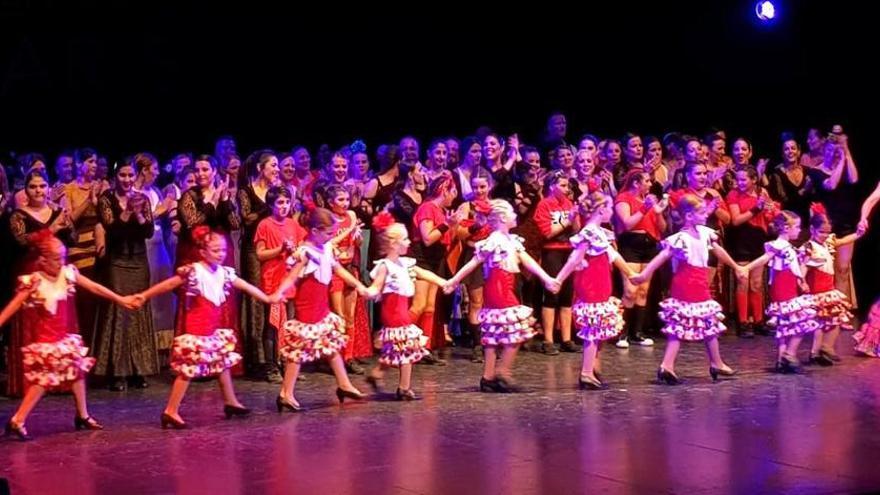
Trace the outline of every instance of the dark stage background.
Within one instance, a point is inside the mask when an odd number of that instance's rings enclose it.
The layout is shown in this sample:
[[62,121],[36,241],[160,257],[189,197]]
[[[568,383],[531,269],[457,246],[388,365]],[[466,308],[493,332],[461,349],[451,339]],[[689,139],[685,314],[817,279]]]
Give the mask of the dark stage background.
[[[364,138],[372,150],[409,132],[423,139],[448,134],[464,136],[483,124],[536,141],[549,110],[565,110],[572,139],[584,132],[617,136],[628,129],[647,135],[677,130],[701,134],[712,125],[753,139],[757,156],[779,157],[778,135],[785,129],[804,137],[807,127],[842,124],[849,135],[866,195],[880,176],[874,168],[876,31],[868,4],[851,1],[778,1],[779,21],[770,26],[757,25],[751,1],[649,2],[599,2],[483,6],[447,4],[408,4],[397,9],[333,6],[332,11],[219,9],[207,3],[133,11],[115,4],[19,0],[0,2],[0,160],[9,160],[9,152],[41,151],[52,157],[62,147],[94,146],[112,159],[140,150],[154,151],[164,159],[178,151],[210,152],[218,134],[234,134],[241,153],[263,146],[288,149],[294,144],[338,146],[355,138]],[[857,249],[856,272],[862,303],[878,294],[874,281],[880,273],[873,259],[880,235],[872,232]]]

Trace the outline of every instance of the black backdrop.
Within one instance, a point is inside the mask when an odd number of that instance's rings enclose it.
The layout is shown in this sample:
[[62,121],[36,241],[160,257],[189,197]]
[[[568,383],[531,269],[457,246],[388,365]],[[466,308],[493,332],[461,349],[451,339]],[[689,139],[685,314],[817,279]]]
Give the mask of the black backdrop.
[[[235,6],[221,9],[210,3],[152,7],[134,12],[115,3],[11,0],[0,3],[0,160],[9,160],[9,152],[41,151],[51,156],[61,148],[91,145],[112,158],[144,149],[164,157],[181,150],[209,152],[217,134],[235,135],[241,152],[264,146],[287,149],[294,144],[337,146],[360,137],[372,148],[411,132],[424,139],[445,134],[466,135],[482,123],[535,140],[550,109],[566,110],[572,138],[585,131],[616,136],[628,129],[648,135],[673,130],[701,133],[712,125],[753,139],[757,155],[778,158],[778,134],[787,128],[803,136],[807,127],[842,123],[850,136],[866,195],[880,175],[873,168],[876,108],[874,34],[869,7],[854,1],[780,1],[780,19],[770,27],[757,24],[750,1],[616,2],[572,4],[503,4],[484,6],[446,4],[346,7],[339,2],[322,11],[307,11],[299,7],[259,11]],[[874,298],[878,270],[872,260],[880,235],[872,233],[857,249],[857,274],[861,298]]]

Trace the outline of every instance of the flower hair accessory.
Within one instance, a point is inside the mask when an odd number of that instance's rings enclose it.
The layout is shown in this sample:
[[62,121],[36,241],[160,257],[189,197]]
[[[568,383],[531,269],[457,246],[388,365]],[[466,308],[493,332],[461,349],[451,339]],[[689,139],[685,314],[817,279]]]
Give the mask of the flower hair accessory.
[[206,245],[209,239],[213,232],[211,230],[209,226],[201,225],[194,228],[191,235],[192,239],[198,246],[203,247]]
[[488,200],[477,200],[473,202],[475,212],[480,214],[487,215],[491,213],[492,207]]
[[378,231],[382,231],[388,228],[396,222],[394,218],[390,213],[386,211],[382,211],[377,215],[373,219],[372,224],[374,229]]
[[355,140],[349,147],[349,149],[352,154],[359,153],[367,153],[367,147],[365,143],[361,140]]
[[827,215],[827,212],[823,204],[818,202],[813,202],[810,206],[810,215],[812,216],[823,215]]

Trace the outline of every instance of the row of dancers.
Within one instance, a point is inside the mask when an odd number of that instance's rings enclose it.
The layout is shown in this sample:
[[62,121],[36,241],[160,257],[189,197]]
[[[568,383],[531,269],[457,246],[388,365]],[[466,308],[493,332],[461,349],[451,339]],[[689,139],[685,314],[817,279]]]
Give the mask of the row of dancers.
[[406,227],[384,212],[374,219],[383,258],[376,262],[367,287],[340,265],[328,243],[336,233],[336,220],[331,211],[316,207],[305,216],[306,239],[300,246],[286,246],[289,272],[271,295],[239,278],[233,269],[222,265],[228,248],[225,238],[203,226],[193,232],[201,260],[181,268],[175,275],[139,294],[122,296],[88,279],[65,261],[65,246],[47,231],[34,238],[39,254],[36,272],[20,277],[17,293],[0,314],[1,325],[20,309],[39,322],[37,340],[23,349],[25,376],[30,386],[17,411],[6,424],[5,432],[23,440],[31,438],[24,423],[46,390],[70,386],[76,406],[75,429],[99,430],[104,426],[88,413],[85,376],[94,364],[67,310],[77,289],[83,289],[127,308],[136,308],[155,295],[183,288],[186,306],[184,332],[174,339],[170,366],[176,375],[161,421],[162,428],[187,428],[179,409],[191,379],[217,376],[227,418],[250,414],[236,396],[229,369],[243,359],[235,350],[236,339],[232,329],[220,328],[221,308],[233,289],[242,291],[268,305],[292,298],[295,314],[281,328],[278,354],[285,364],[282,383],[276,400],[277,412],[303,410],[294,393],[301,364],[326,359],[337,380],[336,396],[340,402],[367,398],[349,379],[341,353],[347,342],[344,321],[329,308],[329,289],[334,280],[354,287],[361,296],[380,300],[381,348],[378,364],[369,374],[366,382],[378,391],[388,368],[399,368],[396,398],[403,401],[417,400],[412,383],[412,365],[428,354],[427,340],[409,312],[415,279],[425,280],[451,293],[470,273],[482,267],[485,278],[484,304],[479,314],[484,360],[479,390],[486,393],[505,393],[519,390],[512,376],[518,348],[536,334],[533,309],[520,303],[516,293],[516,276],[523,268],[535,274],[549,291],[558,292],[564,279],[574,276],[574,322],[585,345],[579,383],[581,389],[600,390],[609,386],[602,378],[597,353],[602,342],[618,337],[624,326],[622,302],[612,295],[612,274],[614,266],[638,284],[669,260],[673,270],[670,296],[661,303],[662,330],[668,341],[657,375],[659,384],[682,384],[674,365],[682,342],[704,342],[712,380],[737,374],[721,357],[718,337],[725,329],[721,305],[710,296],[708,261],[711,252],[740,277],[747,277],[749,270],[767,264],[770,270],[770,303],[765,311],[778,339],[777,371],[796,374],[801,366],[796,356],[802,339],[812,333],[814,350],[851,319],[849,302],[833,285],[833,248],[857,240],[865,230],[839,239],[830,234],[828,215],[817,206],[810,217],[811,240],[798,250],[790,243],[800,235],[801,222],[796,214],[781,210],[772,221],[776,239],[765,244],[765,254],[746,266],[738,265],[718,243],[717,233],[704,225],[714,205],[694,195],[683,195],[673,207],[683,227],[662,242],[662,250],[639,274],[631,270],[615,250],[613,234],[604,228],[613,215],[613,198],[595,189],[581,196],[579,207],[584,227],[570,239],[574,249],[559,274],[552,278],[525,250],[522,239],[509,231],[516,226],[516,214],[510,203],[496,198],[478,206],[492,234],[476,244],[473,258],[448,280],[420,267],[406,255],[410,245]]

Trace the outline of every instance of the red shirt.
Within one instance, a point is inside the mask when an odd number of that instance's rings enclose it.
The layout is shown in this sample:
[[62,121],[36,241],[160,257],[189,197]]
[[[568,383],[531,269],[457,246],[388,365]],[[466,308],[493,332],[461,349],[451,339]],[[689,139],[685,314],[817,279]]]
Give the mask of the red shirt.
[[[657,213],[651,208],[643,215],[641,219],[630,231],[644,231],[655,240],[660,240],[661,234],[657,218]],[[614,201],[615,205],[622,203],[629,205],[631,215],[641,211],[644,204],[644,200],[639,198],[633,193],[629,191],[625,191],[618,194]]]
[[[446,214],[442,208],[432,201],[425,201],[419,207],[414,217],[413,221],[415,228],[413,237],[413,241],[422,242],[420,226],[422,222],[430,220],[436,228],[443,224],[446,224]],[[448,245],[451,238],[451,230],[447,230],[441,239],[441,242]]]
[[[728,193],[726,200],[728,207],[735,204],[739,207],[740,214],[748,211],[757,205],[758,199],[758,195],[754,196],[735,190],[733,190]],[[767,208],[755,215],[745,223],[760,228],[766,233],[773,216],[773,208]]]
[[[306,230],[291,218],[286,218],[280,223],[270,216],[260,221],[255,232],[254,244],[263,241],[265,249],[273,249],[282,245],[284,240],[288,239],[292,241],[295,246],[300,244],[305,237]],[[271,293],[275,291],[287,273],[286,256],[279,256],[261,263],[261,287],[264,292]]]
[[568,217],[574,206],[571,200],[566,197],[558,199],[554,196],[548,196],[541,200],[537,206],[534,215],[534,219],[543,237],[543,249],[549,250],[570,249],[572,248],[569,238],[571,234],[569,227],[565,229],[555,237],[550,237],[552,227],[560,225],[563,219]]

